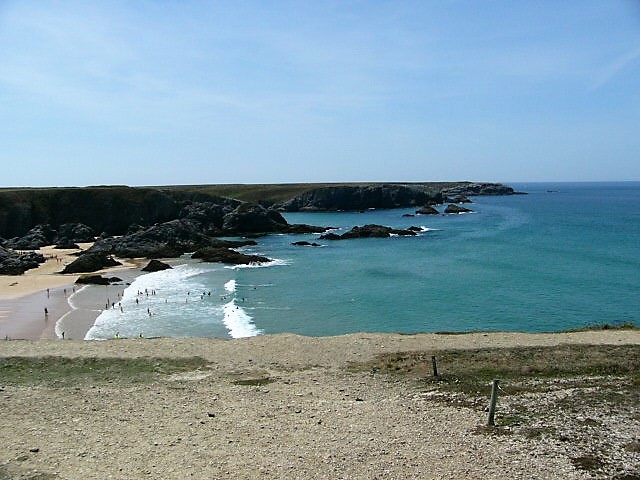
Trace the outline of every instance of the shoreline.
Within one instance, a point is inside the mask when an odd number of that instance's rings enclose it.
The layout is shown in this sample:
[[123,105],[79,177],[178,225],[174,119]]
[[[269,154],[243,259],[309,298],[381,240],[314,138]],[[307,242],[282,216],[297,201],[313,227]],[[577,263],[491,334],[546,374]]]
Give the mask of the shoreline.
[[[83,339],[102,311],[107,298],[114,298],[129,285],[116,284],[105,286],[75,284],[81,274],[64,274],[58,273],[68,264],[75,260],[75,254],[90,247],[92,243],[79,244],[80,249],[56,249],[52,246],[44,247],[39,250],[47,260],[36,268],[16,276],[0,275],[0,338],[29,340],[61,338],[63,331],[65,339]],[[142,274],[140,262],[134,259],[117,259],[122,265],[81,275],[116,275],[122,278],[124,283],[129,283]]]
[[114,301],[119,298],[134,279],[143,274],[139,269],[128,268],[119,270],[110,270],[109,273],[123,278],[123,282],[109,285],[84,285],[73,295],[69,299],[69,310],[56,321],[54,338],[58,338],[84,340],[85,336],[92,327],[100,314],[106,310],[108,300]]

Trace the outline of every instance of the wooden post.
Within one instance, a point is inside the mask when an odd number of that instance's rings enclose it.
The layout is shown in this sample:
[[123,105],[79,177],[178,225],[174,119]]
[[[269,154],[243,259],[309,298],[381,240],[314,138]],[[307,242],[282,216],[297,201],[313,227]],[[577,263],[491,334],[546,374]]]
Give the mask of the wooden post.
[[491,395],[487,425],[491,427],[495,426],[494,415],[495,417],[495,412],[498,396],[499,380],[495,379],[493,381]]
[[434,356],[431,357],[432,362],[433,374],[434,377],[438,377],[438,373],[437,366],[436,357]]

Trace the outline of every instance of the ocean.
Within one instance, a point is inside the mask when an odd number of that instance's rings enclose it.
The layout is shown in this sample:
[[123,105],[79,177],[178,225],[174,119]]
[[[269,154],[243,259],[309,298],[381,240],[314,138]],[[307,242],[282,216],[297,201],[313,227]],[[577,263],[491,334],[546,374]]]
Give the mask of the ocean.
[[[124,291],[120,308],[105,310],[85,337],[91,339],[146,336],[234,338],[286,332],[314,336],[328,336],[356,332],[379,332],[558,331],[607,323],[640,322],[640,182],[611,183],[547,183],[509,184],[528,195],[474,197],[469,214],[405,217],[416,209],[369,210],[364,212],[285,213],[287,221],[335,227],[338,234],[358,225],[379,224],[397,228],[422,227],[418,236],[334,241],[318,240],[318,235],[272,235],[258,239],[258,245],[241,250],[273,258],[268,265],[235,267],[197,262],[187,258],[173,269],[140,276]],[[321,243],[321,247],[293,246],[292,242],[302,240]]]

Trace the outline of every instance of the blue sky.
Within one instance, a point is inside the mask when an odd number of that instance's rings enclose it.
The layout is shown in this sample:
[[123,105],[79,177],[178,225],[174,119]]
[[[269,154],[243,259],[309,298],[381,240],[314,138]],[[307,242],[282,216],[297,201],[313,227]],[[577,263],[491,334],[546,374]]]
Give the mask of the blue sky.
[[163,1],[56,2],[0,0],[0,186],[50,186],[112,184],[136,185],[358,181],[551,181],[640,180],[640,0],[491,1],[223,1],[219,2]]

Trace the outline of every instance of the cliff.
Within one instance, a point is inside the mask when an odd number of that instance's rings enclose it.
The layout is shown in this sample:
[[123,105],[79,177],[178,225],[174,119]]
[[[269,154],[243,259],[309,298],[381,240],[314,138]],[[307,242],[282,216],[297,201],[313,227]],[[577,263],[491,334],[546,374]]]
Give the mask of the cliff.
[[[127,187],[123,186],[60,188],[0,189],[0,237],[9,238],[22,236],[40,224],[51,229],[59,235],[50,234],[47,238],[59,238],[64,224],[83,224],[98,234],[119,235],[127,233],[132,225],[146,227],[182,218],[193,219],[208,225],[211,230],[219,229],[218,233],[264,232],[269,231],[255,219],[268,220],[262,223],[278,226],[274,231],[287,231],[288,225],[272,210],[293,211],[356,210],[421,206],[442,203],[445,196],[461,195],[514,194],[513,188],[498,184],[478,184],[467,182],[449,183],[324,184],[222,186]],[[243,207],[242,223],[232,214],[249,196],[253,202],[272,207],[267,214],[255,215],[253,210]],[[234,195],[234,199],[220,196],[225,193]]]
[[7,238],[23,235],[35,226],[41,224],[47,224],[56,227],[68,223],[81,223],[91,227],[94,231],[117,235],[126,232],[130,224],[152,224],[176,218],[180,210],[178,202],[170,196],[156,189],[123,187],[88,187],[84,188],[9,189],[0,191],[0,236]]
[[289,212],[300,211],[326,211],[349,210],[363,210],[371,208],[390,208],[417,207],[440,204],[444,203],[444,199],[449,196],[460,195],[468,196],[485,195],[510,195],[516,193],[512,188],[501,184],[460,182],[459,183],[437,184],[432,183],[416,184],[385,184],[324,186],[319,188],[313,188],[289,200],[277,204],[276,208]]

